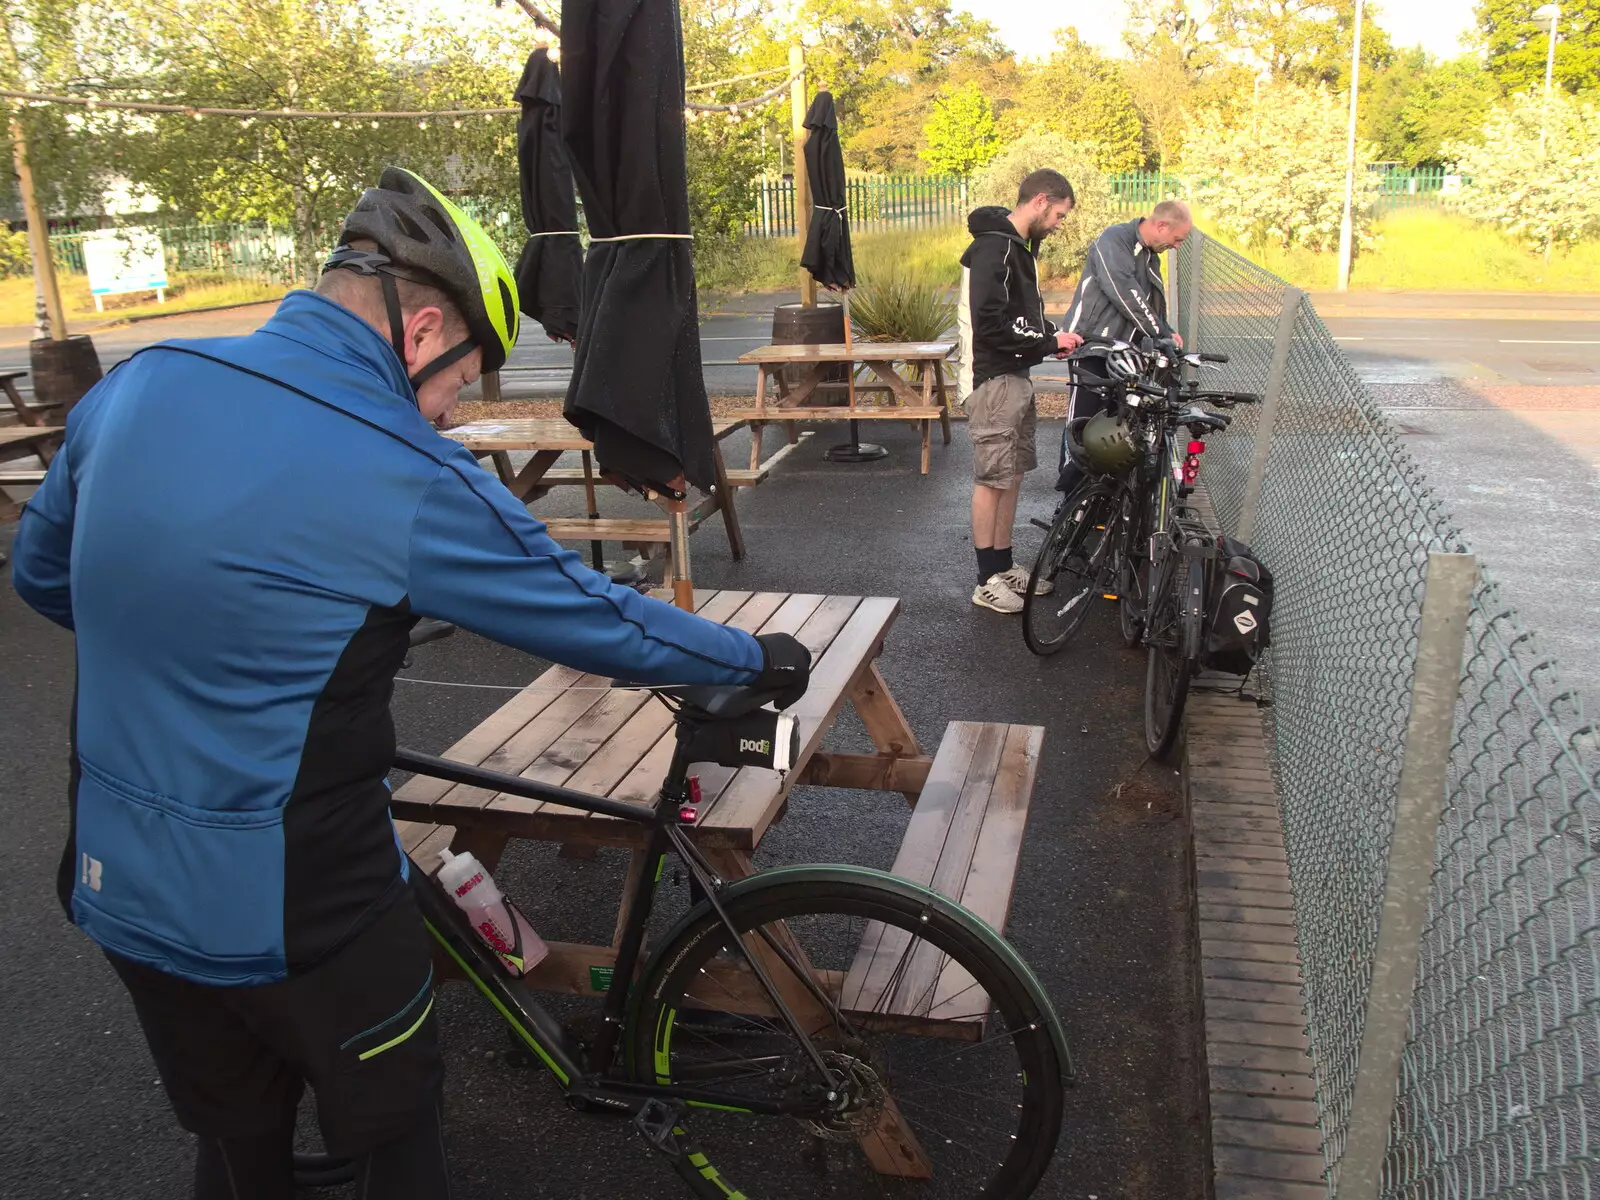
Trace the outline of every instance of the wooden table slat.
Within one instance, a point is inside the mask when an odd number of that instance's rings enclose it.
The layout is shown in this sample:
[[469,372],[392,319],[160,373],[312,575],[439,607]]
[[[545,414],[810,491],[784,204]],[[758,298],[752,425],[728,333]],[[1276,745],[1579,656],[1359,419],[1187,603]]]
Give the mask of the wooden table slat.
[[856,362],[897,360],[906,361],[937,361],[947,358],[956,346],[953,342],[883,343],[858,341],[851,344],[808,344],[766,345],[741,355],[737,361],[750,364],[773,363]]
[[[593,443],[563,418],[507,418],[503,419],[484,419],[443,431],[444,436],[460,443],[475,452],[512,451],[581,451],[593,449]],[[714,436],[720,438],[738,426],[739,421],[719,420],[713,423]]]
[[19,425],[0,427],[0,446],[43,442],[64,436],[65,428],[61,426],[31,426]]

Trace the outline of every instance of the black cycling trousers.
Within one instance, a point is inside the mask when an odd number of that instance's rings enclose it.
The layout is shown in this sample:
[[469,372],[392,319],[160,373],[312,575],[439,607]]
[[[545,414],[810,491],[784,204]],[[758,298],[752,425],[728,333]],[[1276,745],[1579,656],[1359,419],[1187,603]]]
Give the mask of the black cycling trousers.
[[1100,413],[1113,411],[1115,406],[1105,391],[1081,385],[1109,383],[1107,378],[1079,361],[1069,364],[1069,372],[1072,379],[1066,423],[1064,427],[1058,463],[1057,491],[1068,495],[1083,478],[1083,473],[1068,453],[1068,432],[1073,419],[1086,418]]
[[254,987],[210,987],[106,954],[127,988],[179,1124],[201,1137],[195,1192],[198,1200],[276,1200],[293,1196],[291,1155],[297,1107],[308,1084],[316,1097],[318,1120],[329,1154],[358,1161],[358,1195],[367,1200],[436,1200],[450,1195],[440,1127],[442,1072],[434,1013],[430,943],[410,891],[403,891],[397,901],[362,932],[314,968],[280,982]]

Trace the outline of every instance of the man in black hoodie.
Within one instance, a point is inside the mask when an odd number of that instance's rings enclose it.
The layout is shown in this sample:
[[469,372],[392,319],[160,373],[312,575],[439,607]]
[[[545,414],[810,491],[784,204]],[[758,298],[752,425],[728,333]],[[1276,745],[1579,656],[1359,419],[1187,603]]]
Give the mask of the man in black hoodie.
[[974,240],[960,260],[963,269],[959,310],[961,353],[960,389],[973,448],[975,483],[971,507],[973,544],[977,557],[978,574],[972,604],[1007,614],[1021,611],[1029,572],[1012,562],[1011,540],[1022,476],[1037,465],[1035,404],[1030,369],[1047,357],[1074,349],[1083,341],[1077,333],[1059,332],[1044,316],[1035,259],[1039,242],[1057,229],[1075,202],[1071,185],[1061,173],[1046,169],[1031,172],[1022,182],[1015,210],[987,206],[970,213],[968,226]]

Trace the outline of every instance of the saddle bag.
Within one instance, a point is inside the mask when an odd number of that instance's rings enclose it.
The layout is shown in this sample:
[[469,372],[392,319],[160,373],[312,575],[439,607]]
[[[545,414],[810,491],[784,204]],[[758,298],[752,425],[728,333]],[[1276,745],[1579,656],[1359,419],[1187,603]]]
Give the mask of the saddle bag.
[[1247,545],[1224,535],[1218,538],[1216,558],[1207,609],[1207,626],[1205,631],[1204,664],[1208,669],[1243,676],[1248,674],[1270,643],[1270,627],[1274,588],[1272,574]]

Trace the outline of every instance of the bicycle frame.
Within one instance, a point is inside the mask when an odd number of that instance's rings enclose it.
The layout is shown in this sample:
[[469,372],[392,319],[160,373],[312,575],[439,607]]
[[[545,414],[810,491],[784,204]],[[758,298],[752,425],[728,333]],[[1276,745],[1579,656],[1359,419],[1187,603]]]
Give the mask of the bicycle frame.
[[[705,892],[705,899],[731,933],[773,1007],[808,1052],[814,1066],[832,1088],[837,1081],[758,960],[750,952],[719,901],[724,884],[684,831],[689,800],[685,740],[680,736],[669,772],[654,806],[648,809],[403,749],[395,753],[395,768],[624,820],[649,828],[644,866],[623,898],[627,916],[602,1008],[602,1025],[595,1043],[585,1051],[521,980],[509,977],[496,954],[475,935],[458,907],[413,859],[412,884],[429,933],[575,1100],[624,1112],[635,1112],[650,1099],[675,1098],[692,1107],[709,1106],[774,1115],[806,1112],[801,1102],[766,1103],[705,1088],[636,1083],[616,1073],[618,1046],[627,1024],[631,987],[637,972],[658,882],[669,850],[676,852]],[[764,940],[845,1029],[850,1026],[833,1002],[780,943],[762,930]]]

